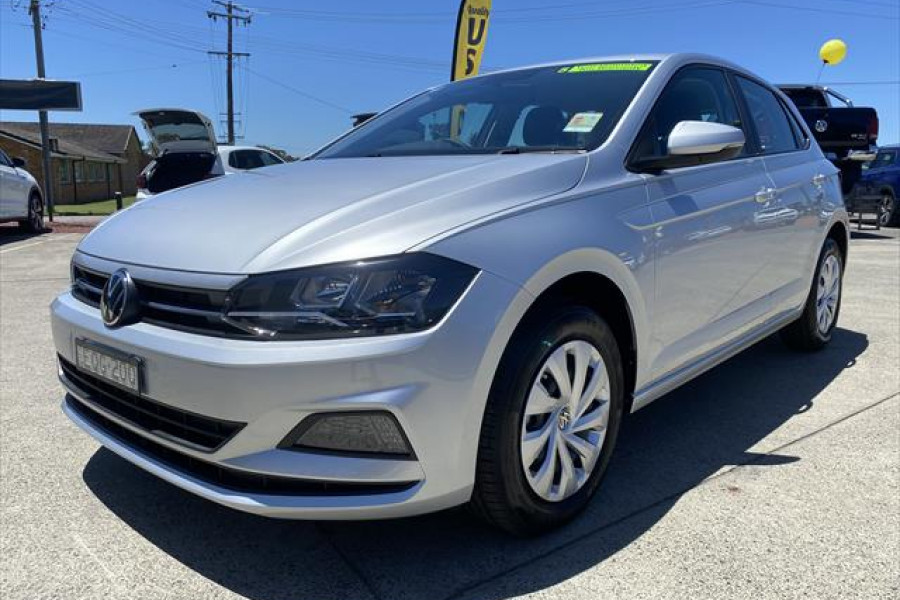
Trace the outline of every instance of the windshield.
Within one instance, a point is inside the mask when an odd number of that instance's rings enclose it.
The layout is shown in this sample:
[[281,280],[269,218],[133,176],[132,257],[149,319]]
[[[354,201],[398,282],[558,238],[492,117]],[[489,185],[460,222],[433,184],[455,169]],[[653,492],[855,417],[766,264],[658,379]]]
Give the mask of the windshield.
[[479,77],[454,83],[420,94],[356,129],[318,153],[314,158],[334,158],[380,156],[413,156],[535,152],[574,152],[594,149],[604,142],[656,63],[647,61],[595,63],[534,68]]
[[892,150],[890,151],[879,151],[874,160],[873,159],[868,168],[873,169],[890,166],[895,163],[897,152]]

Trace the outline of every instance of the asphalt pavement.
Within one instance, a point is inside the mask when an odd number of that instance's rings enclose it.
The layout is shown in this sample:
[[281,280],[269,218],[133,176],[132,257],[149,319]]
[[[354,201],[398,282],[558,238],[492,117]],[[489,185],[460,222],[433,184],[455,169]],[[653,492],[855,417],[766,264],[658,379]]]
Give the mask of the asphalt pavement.
[[49,234],[30,238],[0,231],[0,597],[5,600],[68,599],[163,599],[250,598],[256,600],[399,599],[612,598],[899,598],[900,582],[900,234],[897,229],[854,231],[839,327],[826,351],[810,355],[792,353],[771,337],[632,416],[625,425],[605,484],[585,515],[559,532],[534,540],[511,539],[484,526],[461,509],[411,519],[360,523],[279,522],[230,511],[192,496],[146,474],[101,447],[67,421],[58,407],[63,393],[56,379],[47,305],[68,283],[68,260],[80,234]]

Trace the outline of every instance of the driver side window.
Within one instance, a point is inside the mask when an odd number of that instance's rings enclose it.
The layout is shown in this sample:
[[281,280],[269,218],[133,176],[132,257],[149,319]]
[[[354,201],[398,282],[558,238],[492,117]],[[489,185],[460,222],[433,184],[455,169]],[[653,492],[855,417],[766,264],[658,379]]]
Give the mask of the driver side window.
[[638,137],[634,156],[637,160],[666,156],[668,152],[668,137],[674,126],[681,121],[702,121],[720,123],[743,129],[738,108],[724,71],[713,67],[694,66],[682,69],[671,79],[657,101]]

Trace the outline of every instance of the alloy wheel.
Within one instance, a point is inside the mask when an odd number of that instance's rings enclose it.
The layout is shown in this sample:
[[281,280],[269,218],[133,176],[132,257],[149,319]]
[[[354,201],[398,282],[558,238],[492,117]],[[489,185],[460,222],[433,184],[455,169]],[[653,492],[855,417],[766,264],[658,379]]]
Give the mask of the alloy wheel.
[[887,193],[883,195],[880,206],[881,210],[878,218],[882,226],[887,226],[891,221],[894,208],[894,200],[892,196]]
[[816,302],[816,312],[818,331],[824,335],[829,331],[835,320],[841,289],[841,263],[835,255],[828,255],[822,263],[818,278]]
[[559,502],[578,492],[587,482],[597,463],[606,437],[610,408],[610,389],[609,374],[598,349],[587,341],[578,340],[565,343],[554,350],[539,369],[526,402],[521,431],[520,450],[522,465],[528,482],[533,491],[543,499],[552,502]]
[[29,217],[31,226],[34,231],[39,232],[43,230],[43,205],[39,197],[33,195],[30,200],[30,204]]

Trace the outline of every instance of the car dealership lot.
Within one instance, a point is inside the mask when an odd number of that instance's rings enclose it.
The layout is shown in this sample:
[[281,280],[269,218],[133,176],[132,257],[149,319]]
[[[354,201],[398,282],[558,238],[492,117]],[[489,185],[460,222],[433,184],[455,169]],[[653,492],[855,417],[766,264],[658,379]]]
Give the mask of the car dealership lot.
[[626,424],[604,487],[584,516],[565,529],[537,540],[516,540],[495,532],[458,510],[410,520],[362,523],[315,523],[271,521],[222,509],[163,483],[104,450],[65,420],[58,407],[62,391],[57,382],[46,305],[68,282],[68,261],[79,234],[58,234],[22,239],[0,232],[0,495],[0,596],[4,598],[317,598],[503,598],[532,594],[536,597],[732,597],[889,598],[900,593],[900,320],[900,237],[896,229],[854,231],[840,325],[832,345],[817,355],[794,354],[771,338],[634,415]]

